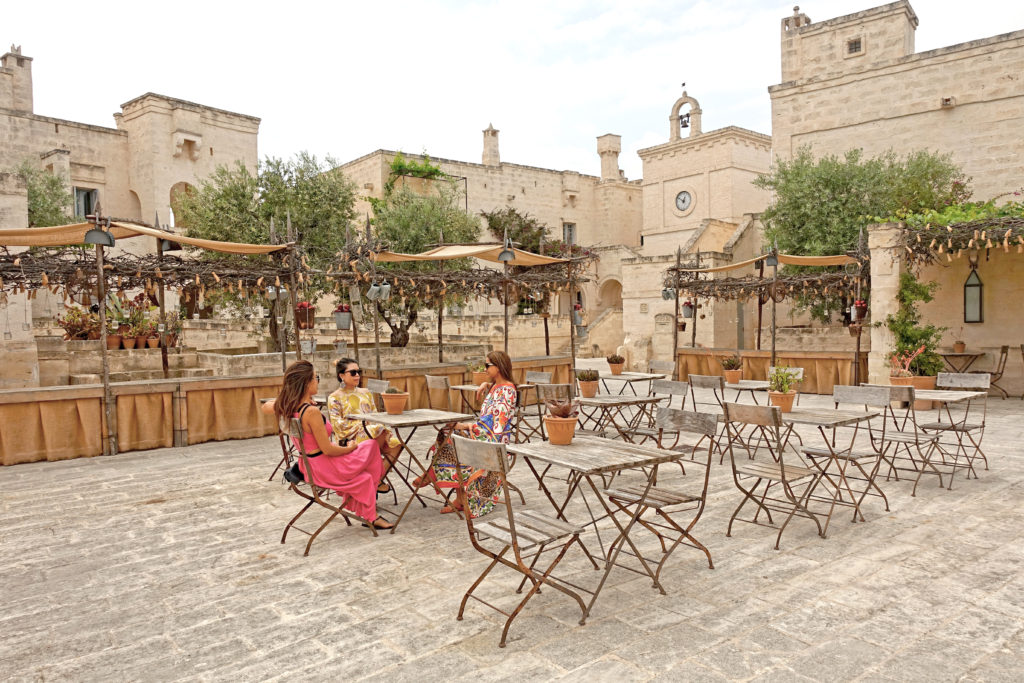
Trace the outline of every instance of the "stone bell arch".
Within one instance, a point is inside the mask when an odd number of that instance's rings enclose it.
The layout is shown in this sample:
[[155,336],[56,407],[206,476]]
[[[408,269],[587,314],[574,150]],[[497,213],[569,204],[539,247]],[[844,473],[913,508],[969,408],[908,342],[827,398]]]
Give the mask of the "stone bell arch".
[[[702,112],[696,99],[688,96],[687,92],[684,90],[681,97],[675,102],[672,108],[670,116],[670,141],[681,140],[681,119],[687,122],[690,130],[689,137],[694,137],[701,134],[701,116]],[[680,111],[684,105],[689,105],[689,111],[681,117]]]

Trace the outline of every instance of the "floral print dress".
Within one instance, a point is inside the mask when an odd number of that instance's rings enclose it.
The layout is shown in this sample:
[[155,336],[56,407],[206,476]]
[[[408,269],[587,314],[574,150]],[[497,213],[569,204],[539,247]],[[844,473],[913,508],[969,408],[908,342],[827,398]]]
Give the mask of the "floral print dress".
[[[370,438],[376,438],[386,427],[376,424],[371,424],[349,417],[354,414],[377,412],[372,393],[367,389],[361,388],[350,389],[343,387],[330,394],[327,403],[330,422],[338,441],[345,440],[352,444],[358,444]],[[388,442],[390,448],[401,444],[397,437],[391,435]]]
[[[481,405],[480,415],[469,431],[469,437],[477,440],[501,443],[508,443],[514,430],[514,419],[518,393],[512,384],[493,386]],[[493,472],[484,476],[480,472],[464,487],[469,512],[474,518],[486,515],[500,498],[502,491],[501,473]],[[446,432],[442,432],[433,448],[433,470],[439,487],[458,488],[460,479],[456,467],[454,452]],[[471,468],[464,466],[461,476],[463,480],[472,478],[475,474]]]

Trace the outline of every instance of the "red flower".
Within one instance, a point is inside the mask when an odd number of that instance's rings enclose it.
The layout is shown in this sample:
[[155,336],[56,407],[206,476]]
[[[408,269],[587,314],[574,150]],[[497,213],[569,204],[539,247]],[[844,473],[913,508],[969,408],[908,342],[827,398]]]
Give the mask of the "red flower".
[[334,313],[347,312],[351,311],[350,305],[345,303],[341,303],[334,309]]
[[303,310],[312,308],[312,305],[307,301],[301,301],[297,303],[296,308],[299,309]]

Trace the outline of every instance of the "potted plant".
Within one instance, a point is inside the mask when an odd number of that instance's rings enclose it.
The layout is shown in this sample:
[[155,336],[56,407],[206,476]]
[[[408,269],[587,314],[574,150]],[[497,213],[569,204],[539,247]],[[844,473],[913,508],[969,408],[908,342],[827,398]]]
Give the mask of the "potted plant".
[[75,306],[68,307],[65,315],[57,318],[57,324],[65,331],[64,340],[74,340],[87,339],[92,325],[90,318],[90,313],[80,307]]
[[721,358],[720,363],[724,371],[725,378],[725,382],[729,384],[736,384],[741,380],[742,374],[742,358],[738,353],[731,356]]
[[964,341],[964,331],[963,326],[961,326],[953,344],[953,353],[964,353],[966,350],[966,345]]
[[606,360],[613,375],[619,375],[622,373],[625,360],[621,355],[615,354],[607,356]]
[[351,306],[346,303],[340,303],[334,310],[334,316],[336,324],[336,328],[339,330],[350,330],[351,328],[352,319]]
[[129,347],[126,342],[125,348],[145,348],[145,344],[149,334],[147,321],[143,320],[131,324],[130,328],[129,335],[126,339],[132,339],[133,346]]
[[692,301],[686,299],[681,305],[682,314],[684,318],[694,318],[694,305]]
[[546,404],[548,412],[544,417],[545,430],[549,441],[552,445],[569,445],[572,441],[578,419],[577,406],[574,401],[560,400],[547,400]]
[[316,344],[315,339],[300,339],[300,346],[303,354],[310,355],[314,353],[316,348]]
[[778,406],[783,413],[791,412],[797,392],[795,387],[797,383],[796,373],[789,369],[781,367],[775,367],[768,377],[769,385],[768,391],[771,405]]
[[472,376],[471,383],[478,386],[489,381],[489,378],[486,372],[486,365],[482,362],[477,362],[475,363],[468,363],[467,367]]
[[589,369],[585,370],[579,370],[575,373],[578,381],[582,397],[587,398],[591,398],[595,397],[598,391],[599,379],[599,374],[598,370]]
[[409,392],[403,392],[394,387],[389,387],[381,396],[387,414],[392,415],[399,415],[403,413],[409,396]]
[[307,301],[301,301],[297,303],[294,313],[296,322],[298,329],[312,329],[315,325],[315,310],[312,305]]
[[167,314],[165,322],[166,328],[166,346],[169,348],[175,347],[183,330],[183,320],[180,314]]
[[[909,383],[917,389],[934,389],[935,377],[943,368],[943,360],[937,352],[938,344],[945,329],[929,324],[923,324],[917,308],[918,304],[933,301],[933,291],[939,286],[936,282],[920,282],[911,272],[903,272],[900,277],[900,287],[897,293],[898,308],[896,313],[886,317],[884,324],[893,334],[895,345],[894,353],[902,360],[902,369],[910,372],[912,377]],[[931,401],[916,401],[915,410],[926,410],[931,408]]]
[[912,386],[913,373],[910,369],[910,365],[917,356],[925,350],[923,345],[916,350],[912,352],[893,351],[889,356],[890,366],[890,384],[897,386]]
[[854,315],[853,317],[855,321],[860,321],[866,318],[868,306],[866,300],[862,299],[856,299],[853,304],[853,311]]
[[577,302],[574,306],[572,314],[572,323],[576,325],[583,325],[583,320],[582,305]]
[[107,328],[106,345],[108,350],[116,350],[121,348],[122,340],[122,336],[118,331],[121,324],[119,321],[111,317],[107,317]]

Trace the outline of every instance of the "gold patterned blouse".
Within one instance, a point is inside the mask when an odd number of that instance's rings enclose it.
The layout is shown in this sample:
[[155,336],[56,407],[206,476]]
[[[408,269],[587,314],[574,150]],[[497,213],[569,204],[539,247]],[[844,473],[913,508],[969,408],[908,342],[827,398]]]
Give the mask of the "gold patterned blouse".
[[[340,441],[346,439],[353,444],[357,444],[369,438],[374,438],[386,428],[381,425],[366,423],[360,420],[351,418],[352,414],[377,412],[371,392],[365,388],[350,389],[342,387],[330,394],[327,401],[329,418],[336,438]],[[389,439],[389,446],[397,446],[400,442],[393,434]]]

